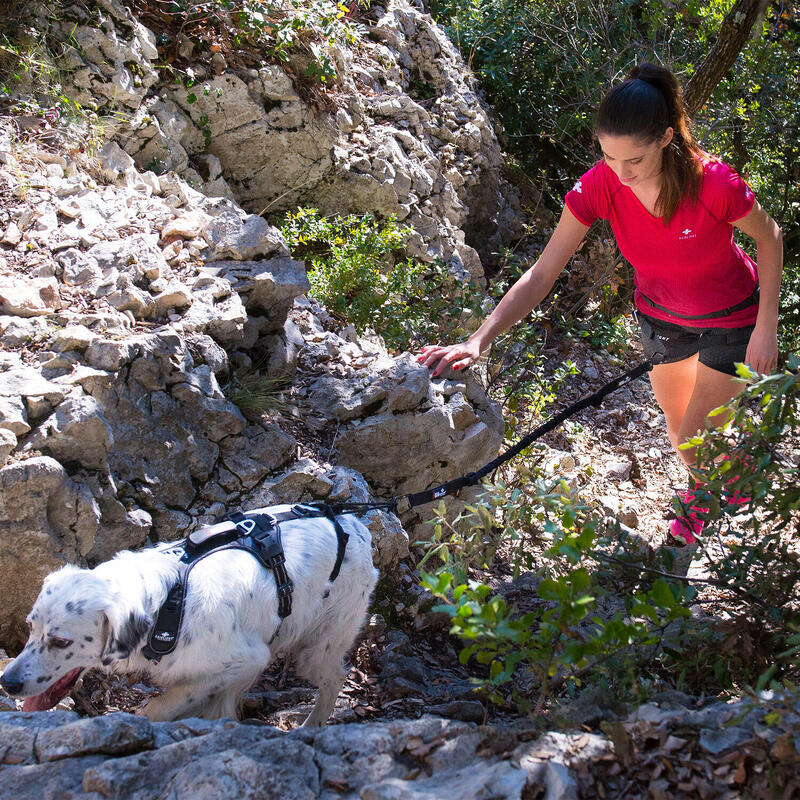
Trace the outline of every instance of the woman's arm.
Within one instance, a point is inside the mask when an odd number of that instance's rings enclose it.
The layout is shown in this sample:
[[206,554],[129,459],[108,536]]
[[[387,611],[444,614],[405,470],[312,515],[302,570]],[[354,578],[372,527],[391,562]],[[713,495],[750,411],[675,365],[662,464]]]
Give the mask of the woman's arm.
[[783,262],[783,244],[781,229],[756,201],[750,212],[744,217],[734,222],[735,226],[756,241],[757,251],[757,266],[760,289],[759,309],[755,327],[749,342],[746,357],[747,362],[756,372],[765,373],[773,371],[777,365],[778,353],[777,334],[779,295]]
[[427,366],[434,366],[434,377],[449,366],[457,370],[472,364],[484,349],[498,336],[524,317],[546,297],[559,274],[564,268],[589,229],[575,217],[569,209],[565,206],[558,224],[539,259],[509,290],[479,329],[463,343],[447,346],[431,345],[423,347],[418,360]]

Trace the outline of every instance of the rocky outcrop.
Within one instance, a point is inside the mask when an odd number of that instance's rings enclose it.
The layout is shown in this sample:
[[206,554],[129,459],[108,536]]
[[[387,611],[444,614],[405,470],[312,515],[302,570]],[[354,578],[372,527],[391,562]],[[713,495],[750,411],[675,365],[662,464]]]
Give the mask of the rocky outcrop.
[[[278,230],[225,198],[206,198],[175,176],[144,176],[119,148],[107,147],[94,165],[104,178],[90,178],[88,163],[37,174],[24,147],[10,148],[0,169],[0,187],[12,200],[1,213],[0,288],[0,575],[6,592],[6,613],[0,623],[0,645],[15,649],[24,639],[24,620],[46,573],[66,561],[92,565],[123,549],[178,537],[237,508],[323,499],[369,501],[410,491],[470,469],[495,454],[500,441],[500,417],[476,386],[429,380],[428,373],[406,357],[391,357],[378,337],[357,337],[351,327],[341,330],[321,307],[303,297],[308,285],[304,264],[292,259]],[[291,413],[242,413],[229,389],[255,361],[264,376],[282,376]],[[374,509],[363,519],[373,533],[375,563],[385,570],[408,553],[408,535],[396,515]],[[32,187],[20,188],[17,176],[27,168]]]
[[67,76],[79,102],[97,104],[105,110],[122,109],[130,117],[118,137],[129,159],[116,148],[106,175],[125,176],[131,164],[160,173],[177,172],[208,195],[233,198],[253,213],[275,213],[305,204],[329,213],[374,213],[382,217],[395,215],[417,231],[408,246],[412,255],[424,260],[443,257],[457,274],[482,279],[484,267],[519,230],[514,193],[500,181],[501,151],[491,123],[458,51],[429,16],[408,0],[391,0],[362,14],[363,35],[352,50],[334,45],[329,53],[338,75],[332,109],[324,112],[301,95],[291,76],[303,72],[275,64],[244,70],[210,66],[211,54],[193,46],[185,49],[190,88],[159,82],[154,65],[158,58],[155,37],[118,0],[104,0],[63,10],[52,31],[68,40]]
[[369,374],[350,377],[326,376],[313,380],[308,389],[308,402],[326,416],[341,422],[336,444],[339,462],[361,472],[375,487],[398,494],[420,491],[469,472],[471,464],[478,464],[485,453],[498,451],[502,442],[503,422],[496,405],[488,401],[475,379],[430,381],[428,371],[408,355],[382,365],[375,365]]
[[[0,716],[0,732],[8,746],[0,776],[7,792],[19,800],[48,796],[55,790],[64,796],[122,798],[150,800],[172,796],[190,796],[198,800],[274,796],[293,798],[360,798],[370,800],[456,796],[467,799],[506,800],[523,797],[526,785],[545,788],[549,777],[533,778],[522,763],[532,768],[537,762],[525,752],[536,748],[523,745],[514,753],[515,735],[505,735],[500,752],[491,744],[499,735],[494,729],[435,717],[379,723],[332,726],[318,732],[296,731],[286,734],[271,728],[220,721],[185,720],[179,723],[154,723],[124,714],[82,720],[68,712]],[[577,763],[603,753],[609,743],[585,734],[572,759]]]
[[[122,712],[85,720],[68,711],[0,715],[0,737],[6,746],[0,756],[0,782],[7,796],[22,800],[53,796],[137,800],[183,797],[213,800],[248,797],[268,797],[380,800],[453,797],[476,800],[520,800],[531,797],[568,798],[612,796],[620,791],[659,796],[772,796],[777,785],[787,797],[796,786],[800,755],[796,746],[800,707],[796,696],[780,697],[768,692],[758,698],[693,708],[689,697],[644,705],[631,716],[609,725],[606,734],[578,731],[541,733],[531,722],[491,726],[426,715],[419,719],[333,725],[318,731],[298,729],[285,733],[264,725],[191,719],[170,723],[154,723]],[[465,710],[458,703],[449,705],[453,713]]]

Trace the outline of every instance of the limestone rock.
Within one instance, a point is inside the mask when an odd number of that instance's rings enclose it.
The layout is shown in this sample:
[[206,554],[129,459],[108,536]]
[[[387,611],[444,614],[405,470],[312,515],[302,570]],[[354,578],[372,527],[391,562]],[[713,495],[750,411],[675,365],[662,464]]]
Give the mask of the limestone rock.
[[80,551],[88,552],[97,530],[100,513],[89,492],[71,479],[59,463],[47,456],[32,458],[0,468],[0,584],[3,588],[4,612],[0,621],[0,641],[7,646],[24,642],[27,637],[24,621],[37,595],[44,577],[67,561],[76,561]]
[[115,107],[136,108],[142,101],[149,87],[156,83],[158,76],[150,62],[158,57],[154,34],[138,22],[127,8],[114,0],[102,0],[91,19],[78,7],[62,17],[58,28],[64,38],[71,37],[74,45],[65,55],[62,61],[72,90],[70,96],[83,105],[100,102]]
[[59,332],[50,343],[50,348],[56,352],[75,351],[83,352],[98,336],[84,325],[69,325]]
[[59,405],[53,415],[40,426],[28,441],[27,447],[39,450],[65,463],[76,463],[89,469],[99,469],[107,466],[107,455],[114,442],[113,433],[98,404],[92,397],[84,396],[67,399]]
[[7,428],[0,427],[0,468],[5,464],[10,453],[14,450],[17,445],[17,438],[13,431]]
[[31,428],[27,421],[27,417],[24,404],[21,398],[15,395],[4,397],[0,397],[0,429],[6,429],[18,436],[27,433]]
[[428,373],[409,358],[398,358],[381,375],[363,380],[323,378],[311,385],[311,396],[314,406],[343,421],[354,421],[339,433],[336,444],[339,463],[359,471],[383,494],[391,496],[417,491],[469,472],[495,456],[502,441],[502,419],[498,410],[468,377],[465,382],[440,391],[430,384]]
[[102,176],[110,183],[123,184],[130,182],[134,172],[134,160],[115,142],[111,141],[103,145],[97,156]]
[[213,219],[204,232],[204,236],[211,250],[210,259],[217,260],[228,258],[241,261],[252,259],[259,256],[282,255],[287,253],[286,246],[279,232],[271,226],[261,217],[254,215],[248,215],[244,219],[237,213],[226,212]]
[[119,713],[113,717],[102,716],[93,718],[83,719],[43,731],[38,736],[35,745],[35,755],[39,762],[57,761],[66,758],[79,758],[86,755],[99,754],[111,756],[118,756],[151,748],[154,741],[152,725],[148,719],[130,714]]
[[269,322],[268,331],[273,332],[281,329],[295,298],[307,292],[310,287],[304,263],[294,260],[287,256],[279,256],[268,260],[250,261],[233,261],[213,262],[206,264],[205,269],[213,274],[218,274],[230,281],[233,289],[241,294],[248,312],[265,314]]
[[53,278],[28,278],[24,280],[8,276],[0,276],[0,312],[23,317],[29,317],[50,314],[61,307],[57,281]]
[[40,372],[29,366],[16,366],[4,371],[0,368],[0,401],[15,403],[15,399],[22,398],[25,402],[29,425],[32,417],[40,417],[45,415],[66,397],[69,392],[69,388],[45,379]]
[[243,436],[231,436],[223,440],[220,445],[220,458],[227,470],[235,477],[242,488],[248,490],[252,488],[268,473],[282,466],[294,455],[296,444],[295,438],[284,432],[275,423],[267,423],[262,425],[250,426]]
[[326,469],[309,459],[301,459],[281,474],[261,481],[242,503],[242,510],[249,510],[265,506],[289,503],[293,504],[328,498],[335,483],[326,474]]

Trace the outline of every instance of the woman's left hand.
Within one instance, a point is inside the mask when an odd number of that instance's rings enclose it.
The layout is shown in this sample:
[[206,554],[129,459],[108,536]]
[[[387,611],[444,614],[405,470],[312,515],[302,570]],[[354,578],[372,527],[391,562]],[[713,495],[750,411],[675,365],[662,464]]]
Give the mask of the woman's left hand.
[[776,329],[761,327],[757,324],[750,337],[746,353],[745,362],[755,371],[762,374],[769,374],[776,371],[779,355]]

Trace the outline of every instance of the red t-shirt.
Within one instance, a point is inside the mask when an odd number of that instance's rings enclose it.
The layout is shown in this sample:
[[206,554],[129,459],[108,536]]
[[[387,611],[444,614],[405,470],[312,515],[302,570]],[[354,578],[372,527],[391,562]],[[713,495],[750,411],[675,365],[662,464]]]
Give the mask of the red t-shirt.
[[597,218],[609,220],[621,252],[635,268],[636,306],[650,316],[684,326],[729,328],[750,325],[755,322],[758,308],[755,304],[726,316],[705,320],[686,320],[654,308],[642,295],[662,306],[686,315],[700,315],[732,307],[751,295],[757,284],[757,264],[734,242],[732,222],[747,215],[755,203],[753,192],[734,170],[721,161],[703,161],[703,177],[696,204],[687,198],[681,202],[669,224],[649,213],[630,188],[621,183],[611,168],[602,160],[584,174],[565,198],[566,205],[580,222],[590,226]]

